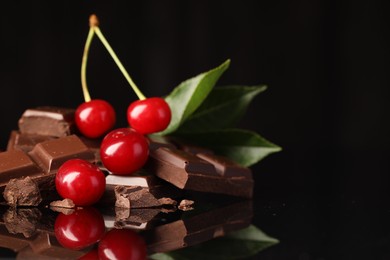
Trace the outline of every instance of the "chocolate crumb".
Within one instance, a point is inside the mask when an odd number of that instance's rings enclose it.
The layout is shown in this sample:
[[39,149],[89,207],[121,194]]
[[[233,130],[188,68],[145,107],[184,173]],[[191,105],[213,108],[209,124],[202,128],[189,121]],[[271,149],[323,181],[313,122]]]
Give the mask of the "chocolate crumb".
[[177,201],[174,200],[170,198],[164,197],[159,199],[158,200],[160,204],[161,202],[161,205],[168,205],[175,206],[177,205]]
[[54,201],[50,203],[50,207],[60,208],[73,209],[75,208],[75,206],[74,202],[70,199],[62,199],[64,200],[60,200]]
[[4,198],[9,205],[13,207],[22,206],[38,206],[42,200],[42,198],[37,184],[31,178],[27,176],[27,177],[20,179],[11,179],[6,186],[3,195]]
[[183,211],[187,211],[195,209],[193,207],[194,201],[185,199],[183,199],[179,204],[178,209],[182,210]]

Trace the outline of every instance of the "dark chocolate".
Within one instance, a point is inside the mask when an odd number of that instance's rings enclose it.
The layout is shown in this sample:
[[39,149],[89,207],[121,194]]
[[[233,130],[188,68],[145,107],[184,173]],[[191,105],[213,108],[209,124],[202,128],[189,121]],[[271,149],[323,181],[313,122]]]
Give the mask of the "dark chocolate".
[[223,194],[247,198],[252,198],[254,183],[252,178],[242,177],[230,177],[222,176],[216,172],[214,165],[194,155],[178,150],[161,147],[153,151],[150,151],[150,157],[146,167],[157,175],[157,176],[181,189],[185,189],[197,191]]
[[75,110],[74,109],[55,107],[46,106],[44,107],[39,107],[26,110],[21,117],[18,122],[19,129],[21,133],[26,134],[46,135],[47,136],[61,137],[73,134],[75,130],[74,115]]
[[35,162],[47,173],[56,170],[65,162],[70,159],[79,158],[92,162],[96,159],[93,153],[76,135],[71,135],[60,138],[43,142],[36,145],[33,150],[28,153]]

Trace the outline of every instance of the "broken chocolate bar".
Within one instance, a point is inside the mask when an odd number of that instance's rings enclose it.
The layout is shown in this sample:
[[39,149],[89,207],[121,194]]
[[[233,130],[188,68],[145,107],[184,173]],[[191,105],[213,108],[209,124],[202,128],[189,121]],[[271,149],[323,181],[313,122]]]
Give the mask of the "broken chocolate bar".
[[31,109],[27,109],[19,120],[18,124],[20,132],[24,134],[31,134],[51,136],[57,137],[61,137],[69,135],[74,133],[75,127],[74,118],[74,114],[75,110],[67,108],[53,107],[46,106],[44,107],[39,107]]
[[[231,177],[222,175],[217,172],[214,165],[192,154],[179,150],[161,147],[150,152],[150,158],[146,166],[150,170],[156,174],[157,176],[181,189],[185,189],[197,191],[223,194],[247,198],[251,198],[253,194],[253,189],[254,183],[251,174],[240,176],[234,176],[240,174],[234,174],[230,173]],[[213,164],[217,163],[214,159]]]
[[22,134],[18,131],[13,130],[15,131],[11,131],[10,137],[7,146],[7,150],[21,150],[25,152],[28,152],[32,150],[35,145],[41,142],[51,140],[55,138],[56,137],[40,135],[32,134]]
[[63,162],[69,159],[76,158],[84,159],[92,162],[95,158],[93,152],[87,148],[83,142],[76,135],[72,135],[43,142],[36,145],[32,151],[27,154],[20,150],[12,150],[0,153],[0,192],[3,192],[5,187],[11,179],[17,179],[29,176],[38,186],[41,196],[44,201],[58,199],[59,197],[55,190],[54,178],[56,172]]
[[[106,175],[106,190],[99,204],[113,205],[119,203],[118,207],[145,208],[156,207],[164,205],[172,205],[172,199],[178,198],[182,196],[182,191],[174,186],[156,177],[155,175],[140,171],[130,176],[122,176],[110,174]],[[171,200],[160,200],[163,198],[171,198]]]
[[70,159],[78,158],[93,162],[95,158],[94,154],[90,151],[88,147],[75,135],[71,135],[60,138],[43,142],[36,145],[33,150],[28,153],[39,166],[47,173],[57,169],[65,162]]
[[11,151],[7,151],[0,153],[0,186],[5,186],[10,179],[19,178],[25,176],[32,176],[38,175],[42,173],[42,171],[36,164],[27,154],[20,150],[13,150]]

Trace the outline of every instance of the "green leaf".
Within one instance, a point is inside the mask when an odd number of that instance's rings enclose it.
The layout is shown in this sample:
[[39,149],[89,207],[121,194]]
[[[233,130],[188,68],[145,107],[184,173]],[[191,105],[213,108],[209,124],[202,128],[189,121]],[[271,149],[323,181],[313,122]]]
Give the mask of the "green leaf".
[[172,116],[171,121],[167,129],[158,134],[165,135],[173,132],[199,107],[206,98],[220,77],[223,73],[229,66],[231,60],[228,60],[216,68],[192,78],[187,80],[183,82],[172,91],[165,99],[170,106],[172,112]]
[[217,87],[212,90],[209,95],[199,108],[189,117],[177,131],[182,133],[191,132],[200,132],[209,130],[226,128],[235,126],[238,121],[245,113],[250,103],[256,95],[266,90],[266,86],[226,86],[224,87]]
[[205,132],[184,134],[178,135],[181,137],[198,145],[208,147],[215,151],[218,154],[225,156],[242,165],[248,167],[258,162],[270,154],[281,150],[280,147],[268,141],[253,131],[238,129],[224,129],[220,130],[214,130]]
[[247,228],[237,231],[226,236],[208,241],[199,245],[181,249],[171,252],[154,254],[150,256],[151,259],[160,260],[182,260],[201,259],[205,260],[212,259],[218,260],[219,259],[240,259],[250,257],[255,255],[261,251],[280,242],[276,239],[268,236],[259,229],[253,225],[252,225]]

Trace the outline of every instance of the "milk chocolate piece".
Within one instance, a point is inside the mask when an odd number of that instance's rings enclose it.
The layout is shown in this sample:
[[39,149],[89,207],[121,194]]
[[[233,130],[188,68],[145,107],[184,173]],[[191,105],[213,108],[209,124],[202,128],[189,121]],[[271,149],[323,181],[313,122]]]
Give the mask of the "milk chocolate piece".
[[146,167],[156,174],[157,176],[181,189],[185,189],[203,192],[215,193],[241,197],[247,198],[251,198],[253,194],[253,189],[254,183],[252,178],[242,177],[225,177],[217,173],[214,166],[206,161],[196,156],[183,151],[170,149],[162,147],[150,152],[150,158]]
[[10,179],[19,178],[25,176],[32,176],[37,175],[42,173],[42,171],[31,159],[27,154],[20,150],[11,150],[13,151],[8,151],[0,153],[0,186],[5,186]]
[[21,179],[11,179],[6,186],[3,194],[4,198],[8,204],[13,207],[22,206],[38,206],[42,200],[40,192],[37,184],[28,176]]
[[65,162],[70,159],[78,158],[93,162],[95,158],[93,152],[89,150],[87,146],[75,135],[71,135],[60,138],[43,142],[36,145],[33,150],[28,153],[32,158],[44,171],[46,173],[56,170]]
[[208,153],[197,153],[196,155],[214,165],[215,168],[218,174],[222,176],[229,177],[244,177],[250,179],[252,178],[252,174],[250,169],[246,167],[244,167],[231,160],[226,157]]
[[75,206],[74,202],[70,199],[62,199],[64,200],[59,200],[53,201],[50,203],[50,207],[58,208],[62,208],[71,209],[75,208]]
[[75,128],[74,117],[74,109],[55,107],[46,106],[44,107],[39,107],[26,110],[21,117],[18,122],[19,129],[21,133],[25,134],[29,134],[44,135],[58,137],[63,137],[74,133]]
[[15,131],[11,131],[10,137],[7,146],[7,150],[21,150],[25,152],[29,152],[33,149],[35,145],[41,142],[50,140],[55,139],[55,137],[32,134],[22,134],[18,131],[13,130]]

